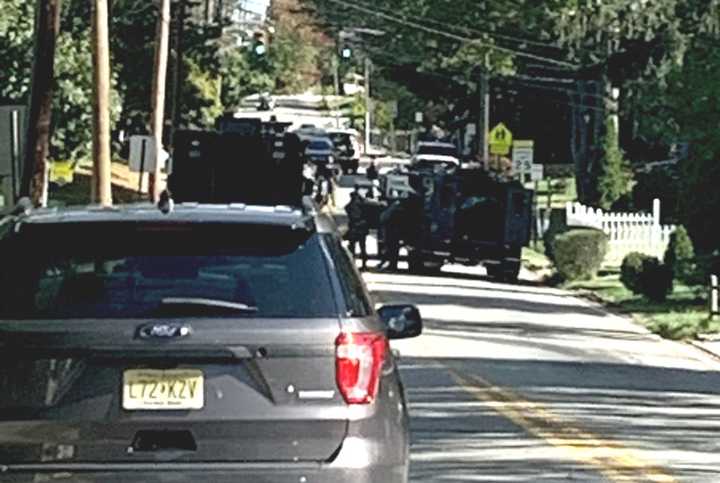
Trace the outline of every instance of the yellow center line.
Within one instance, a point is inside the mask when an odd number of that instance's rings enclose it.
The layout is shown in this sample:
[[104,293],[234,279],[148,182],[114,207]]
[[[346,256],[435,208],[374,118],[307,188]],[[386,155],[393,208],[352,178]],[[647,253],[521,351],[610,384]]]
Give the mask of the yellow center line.
[[450,374],[461,387],[478,400],[486,403],[495,411],[533,435],[564,451],[573,460],[596,467],[605,477],[614,482],[627,482],[646,481],[666,483],[677,482],[668,472],[657,464],[643,457],[633,450],[616,441],[603,438],[581,429],[556,415],[540,404],[526,400],[519,395],[507,389],[496,386],[478,376],[472,375],[464,376],[452,369],[448,369]]

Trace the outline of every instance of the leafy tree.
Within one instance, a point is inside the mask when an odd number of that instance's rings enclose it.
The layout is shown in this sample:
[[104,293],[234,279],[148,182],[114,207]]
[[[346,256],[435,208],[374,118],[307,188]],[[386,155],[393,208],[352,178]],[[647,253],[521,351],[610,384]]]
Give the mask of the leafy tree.
[[183,116],[182,115],[184,126],[196,128],[211,128],[215,123],[216,118],[223,113],[220,94],[221,86],[221,79],[214,76],[212,72],[205,71],[191,59],[187,58],[184,63],[187,74],[187,79],[183,86],[182,95],[184,101]]
[[695,254],[693,244],[685,228],[680,225],[672,234],[666,251],[664,255],[664,263],[670,270],[675,278],[686,281],[690,278],[694,271],[693,261]]
[[[92,104],[93,63],[89,46],[90,33],[88,27],[79,37],[70,32],[64,32],[58,37],[55,71],[56,90],[53,101],[53,133],[50,154],[55,160],[77,160],[89,158],[92,152]],[[111,122],[117,122],[120,112],[120,99],[116,89],[111,89]],[[112,86],[117,87],[117,75],[112,73]]]
[[272,91],[275,83],[273,76],[270,69],[260,69],[252,67],[250,56],[253,55],[249,49],[233,48],[221,55],[222,92],[221,101],[225,110],[230,110],[240,106],[242,99],[252,94]]
[[637,130],[643,137],[663,140],[668,145],[682,140],[690,145],[687,158],[681,161],[677,178],[678,214],[679,222],[686,227],[698,251],[706,254],[720,248],[720,193],[717,188],[720,184],[720,139],[717,135],[717,127],[720,123],[720,112],[716,109],[720,102],[720,84],[708,80],[720,77],[720,37],[717,33],[709,34],[698,34],[688,47],[680,65],[675,66],[666,78],[664,85],[648,84],[639,96],[638,105]]
[[0,103],[24,103],[27,99],[30,83],[30,75],[32,67],[32,44],[34,9],[33,2],[25,0],[4,0],[0,12],[0,57],[4,61],[0,73]]
[[613,125],[614,121],[608,118],[603,151],[603,157],[598,166],[599,171],[597,175],[598,204],[602,209],[609,210],[619,200],[631,192],[631,185],[632,175],[629,167],[629,163],[624,159],[623,153],[619,147],[617,133]]

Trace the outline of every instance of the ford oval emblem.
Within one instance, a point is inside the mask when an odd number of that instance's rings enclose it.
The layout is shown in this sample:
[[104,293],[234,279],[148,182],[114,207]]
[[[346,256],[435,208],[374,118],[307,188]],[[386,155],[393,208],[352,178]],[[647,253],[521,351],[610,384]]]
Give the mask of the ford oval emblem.
[[191,332],[190,327],[180,324],[149,324],[139,328],[138,334],[141,339],[171,339],[187,337]]

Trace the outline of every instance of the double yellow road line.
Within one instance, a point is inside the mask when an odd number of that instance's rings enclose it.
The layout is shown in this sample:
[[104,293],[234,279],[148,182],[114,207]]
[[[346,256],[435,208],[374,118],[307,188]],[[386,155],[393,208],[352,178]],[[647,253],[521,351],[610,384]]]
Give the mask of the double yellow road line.
[[485,403],[494,410],[532,435],[543,440],[567,454],[569,458],[586,465],[594,467],[611,482],[649,482],[672,483],[677,481],[664,469],[640,455],[634,450],[618,442],[603,438],[581,429],[572,423],[562,419],[541,404],[528,401],[512,391],[494,385],[479,376],[471,375],[463,375],[449,368],[451,376],[461,387],[478,400]]

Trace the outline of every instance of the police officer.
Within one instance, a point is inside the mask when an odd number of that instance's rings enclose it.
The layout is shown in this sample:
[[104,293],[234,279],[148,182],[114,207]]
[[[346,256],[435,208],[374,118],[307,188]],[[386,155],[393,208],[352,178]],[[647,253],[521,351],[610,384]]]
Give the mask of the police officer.
[[348,217],[348,231],[345,237],[349,244],[349,249],[354,258],[356,252],[356,245],[359,244],[363,270],[367,269],[367,260],[366,239],[369,233],[369,224],[365,217],[364,200],[356,184],[355,189],[351,194],[351,201],[344,207]]
[[394,200],[380,215],[380,225],[383,231],[384,247],[383,260],[379,268],[383,271],[396,271],[399,257],[400,243],[402,238],[403,216],[403,200]]
[[366,171],[366,176],[368,180],[374,183],[377,179],[378,179],[379,175],[377,168],[374,161],[371,161]]

